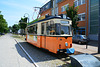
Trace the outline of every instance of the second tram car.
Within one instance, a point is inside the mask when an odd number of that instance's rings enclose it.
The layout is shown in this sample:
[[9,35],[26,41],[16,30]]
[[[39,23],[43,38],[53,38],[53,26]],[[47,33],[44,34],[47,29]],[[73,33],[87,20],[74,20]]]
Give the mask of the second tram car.
[[72,48],[72,32],[71,27],[72,23],[71,20],[65,19],[63,19],[59,17],[52,16],[47,18],[46,18],[33,23],[33,24],[28,25],[26,29],[27,34],[26,35],[26,41],[37,47],[42,48],[49,50],[49,51],[57,54],[57,52],[62,51],[66,51],[68,53],[74,53],[75,49],[74,51],[74,48]]

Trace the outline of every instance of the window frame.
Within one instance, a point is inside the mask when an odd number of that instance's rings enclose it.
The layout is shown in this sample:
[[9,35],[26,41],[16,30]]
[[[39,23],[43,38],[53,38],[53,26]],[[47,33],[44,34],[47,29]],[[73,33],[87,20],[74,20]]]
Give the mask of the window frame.
[[[86,3],[86,0],[80,0],[81,1],[79,5],[79,0],[76,0],[74,1],[74,5],[76,1],[76,3],[75,7],[82,5]],[[84,1],[85,1],[85,2],[84,3]]]
[[64,6],[61,7],[61,12],[64,12]]
[[76,1],[76,3],[75,7],[79,6],[78,5],[78,1],[76,0],[74,1],[74,5]]
[[65,9],[66,6],[69,10],[69,5],[67,3],[65,6],[64,4],[61,8],[61,12],[62,12],[66,11],[66,7]]
[[[79,21],[85,21],[86,19],[86,13],[82,13],[77,15],[79,16],[77,17],[81,16],[80,20]],[[82,15],[85,15],[85,19],[83,20]]]
[[[38,35],[37,34],[38,30],[37,27],[38,29],[38,24],[35,24],[29,27],[27,27],[27,30],[28,34]],[[31,32],[28,31],[31,29]]]
[[[79,34],[82,35],[86,35],[86,27],[80,27],[78,28],[80,29],[76,30],[76,34],[78,34],[84,32],[84,34]],[[85,30],[82,30],[83,29]]]

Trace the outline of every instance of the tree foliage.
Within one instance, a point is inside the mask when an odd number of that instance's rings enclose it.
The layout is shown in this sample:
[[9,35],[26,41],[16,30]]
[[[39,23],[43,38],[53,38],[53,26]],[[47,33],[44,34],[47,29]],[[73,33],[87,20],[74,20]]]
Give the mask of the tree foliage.
[[34,20],[27,25],[29,25],[35,22],[39,21],[39,19],[36,19]]
[[21,28],[20,34],[23,34],[21,35],[25,34],[25,29],[27,26],[27,20],[28,18],[26,16],[25,18],[21,18],[21,20],[19,20],[19,24],[20,30]]
[[25,29],[27,25],[27,17],[25,18],[21,18],[21,20],[19,20],[19,23],[20,29]]
[[77,28],[78,30],[78,25],[77,27],[78,23],[77,24],[78,19],[78,13],[77,15],[78,11],[78,8],[80,7],[75,7],[74,3],[73,6],[68,7],[70,8],[66,8],[66,12],[68,17],[72,20],[72,26],[74,33],[76,30]]
[[13,34],[14,33],[18,33],[19,27],[19,25],[18,24],[14,24],[11,29],[12,29]]
[[0,32],[5,33],[9,32],[8,31],[8,25],[6,21],[1,13],[1,10],[0,13]]
[[7,27],[9,28],[9,32],[12,32],[11,29],[12,31],[12,27],[11,26]]

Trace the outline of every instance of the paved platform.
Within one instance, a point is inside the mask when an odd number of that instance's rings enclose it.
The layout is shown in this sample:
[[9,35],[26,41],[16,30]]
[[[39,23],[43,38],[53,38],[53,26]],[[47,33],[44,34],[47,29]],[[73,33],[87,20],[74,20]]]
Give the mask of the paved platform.
[[11,37],[11,34],[7,34],[0,37],[0,67],[35,67],[31,61],[19,46],[15,41],[14,38]]
[[[73,42],[73,47],[75,50],[75,51],[83,53],[87,53],[92,55],[100,59],[100,54],[98,54],[98,48],[99,47],[95,46],[89,44],[87,49],[86,50],[86,45],[81,45],[74,43]],[[97,44],[96,43],[96,45],[97,45]]]

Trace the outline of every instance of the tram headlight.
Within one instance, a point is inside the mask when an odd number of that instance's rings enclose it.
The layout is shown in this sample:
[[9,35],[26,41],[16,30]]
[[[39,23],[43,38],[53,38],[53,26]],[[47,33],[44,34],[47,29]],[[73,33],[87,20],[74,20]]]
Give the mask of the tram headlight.
[[68,44],[69,43],[65,42],[65,46],[68,46]]

